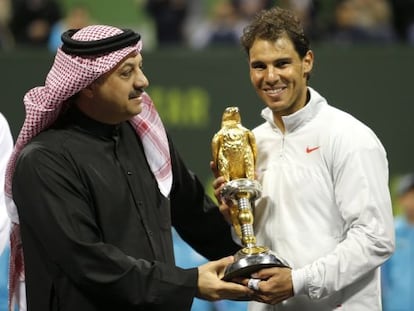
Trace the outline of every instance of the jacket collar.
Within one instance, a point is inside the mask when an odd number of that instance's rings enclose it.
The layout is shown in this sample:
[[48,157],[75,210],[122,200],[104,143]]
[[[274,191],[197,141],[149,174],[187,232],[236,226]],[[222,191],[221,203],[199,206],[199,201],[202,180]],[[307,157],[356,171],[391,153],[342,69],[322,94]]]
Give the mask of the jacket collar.
[[[310,98],[306,105],[302,108],[291,115],[283,116],[282,119],[284,123],[286,133],[296,131],[305,125],[314,118],[319,111],[323,105],[327,104],[326,99],[322,97],[319,93],[310,87],[308,87]],[[267,107],[262,110],[261,115],[272,127],[277,128],[276,124],[274,123],[273,114],[269,107]]]

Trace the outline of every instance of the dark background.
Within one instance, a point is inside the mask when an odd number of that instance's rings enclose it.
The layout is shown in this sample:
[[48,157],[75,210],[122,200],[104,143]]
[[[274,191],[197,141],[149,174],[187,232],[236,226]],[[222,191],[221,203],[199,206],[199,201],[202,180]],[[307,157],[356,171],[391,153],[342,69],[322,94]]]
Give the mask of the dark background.
[[[161,51],[143,52],[144,70],[151,83],[148,92],[152,97],[167,127],[188,165],[206,184],[211,177],[209,162],[211,158],[210,141],[215,132],[219,130],[222,112],[228,106],[240,106],[243,126],[252,128],[262,122],[260,112],[264,106],[250,85],[247,62],[244,52],[237,48],[223,49],[192,51],[185,49],[172,49]],[[365,123],[375,131],[387,150],[391,177],[413,170],[414,144],[412,137],[414,131],[413,112],[414,97],[412,92],[414,85],[412,75],[414,71],[414,48],[405,46],[368,46],[352,47],[321,45],[314,47],[315,63],[311,79],[309,84],[328,99],[329,103],[350,113]],[[0,54],[0,66],[2,73],[0,78],[1,94],[0,111],[8,118],[15,140],[24,118],[23,96],[30,88],[44,84],[45,77],[53,62],[53,55],[47,52],[18,51]]]

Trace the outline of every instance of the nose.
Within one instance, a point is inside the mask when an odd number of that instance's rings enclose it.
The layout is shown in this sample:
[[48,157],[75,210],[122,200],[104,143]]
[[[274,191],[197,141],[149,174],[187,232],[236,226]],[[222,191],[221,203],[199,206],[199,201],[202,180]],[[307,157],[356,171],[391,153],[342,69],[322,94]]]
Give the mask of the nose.
[[134,86],[137,88],[147,88],[149,86],[149,82],[147,78],[141,69],[139,69],[139,71],[134,82]]
[[268,83],[273,83],[277,82],[279,78],[279,74],[278,73],[277,68],[273,67],[274,66],[269,66],[266,71],[265,77],[265,81]]

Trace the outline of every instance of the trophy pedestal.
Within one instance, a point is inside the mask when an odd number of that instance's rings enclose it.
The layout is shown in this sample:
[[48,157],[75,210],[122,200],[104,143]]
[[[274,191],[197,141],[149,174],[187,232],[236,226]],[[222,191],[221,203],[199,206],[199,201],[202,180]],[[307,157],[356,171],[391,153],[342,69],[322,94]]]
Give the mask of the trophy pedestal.
[[265,268],[278,267],[289,267],[287,263],[283,260],[279,258],[265,247],[258,247],[256,246],[251,249],[247,248],[244,248],[238,251],[235,255],[235,262],[232,264],[226,267],[225,273],[222,279],[226,281],[230,281],[235,278],[239,277],[246,278],[250,278],[251,274]]
[[229,181],[222,191],[222,196],[227,199],[237,202],[238,212],[237,218],[240,224],[233,224],[236,231],[241,230],[238,234],[241,238],[242,242],[245,247],[238,251],[234,256],[236,261],[226,268],[223,280],[228,281],[238,277],[250,278],[251,274],[261,269],[273,267],[290,267],[283,259],[278,257],[270,251],[268,247],[256,245],[256,239],[253,232],[253,223],[252,202],[261,195],[261,185],[255,180],[242,178]]

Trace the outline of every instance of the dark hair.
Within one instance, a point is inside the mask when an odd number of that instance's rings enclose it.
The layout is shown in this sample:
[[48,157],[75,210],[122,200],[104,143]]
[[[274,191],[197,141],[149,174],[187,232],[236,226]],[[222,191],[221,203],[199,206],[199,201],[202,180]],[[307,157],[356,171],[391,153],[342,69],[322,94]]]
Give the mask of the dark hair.
[[308,39],[305,35],[303,27],[298,17],[291,11],[276,7],[268,10],[263,10],[256,14],[254,18],[249,25],[244,28],[242,37],[241,38],[241,43],[247,54],[249,54],[250,49],[256,39],[262,39],[271,41],[275,41],[280,38],[286,35],[292,42],[297,52],[302,59],[310,49],[310,44]]

